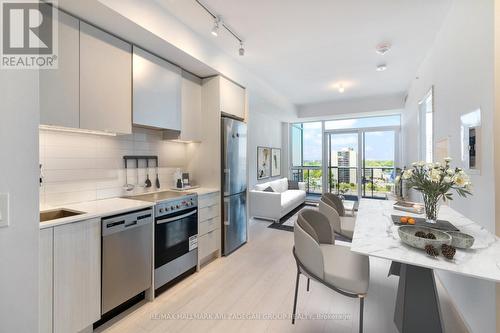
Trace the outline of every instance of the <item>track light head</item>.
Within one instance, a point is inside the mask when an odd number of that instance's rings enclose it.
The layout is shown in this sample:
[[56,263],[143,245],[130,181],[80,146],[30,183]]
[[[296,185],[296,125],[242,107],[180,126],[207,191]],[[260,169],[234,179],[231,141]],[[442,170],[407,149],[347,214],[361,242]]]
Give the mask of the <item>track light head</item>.
[[221,18],[217,16],[218,17],[214,18],[214,23],[213,27],[211,31],[211,34],[216,37],[218,36],[220,28],[221,22]]
[[243,42],[240,42],[239,54],[240,56],[244,56],[245,55],[245,51],[244,47]]

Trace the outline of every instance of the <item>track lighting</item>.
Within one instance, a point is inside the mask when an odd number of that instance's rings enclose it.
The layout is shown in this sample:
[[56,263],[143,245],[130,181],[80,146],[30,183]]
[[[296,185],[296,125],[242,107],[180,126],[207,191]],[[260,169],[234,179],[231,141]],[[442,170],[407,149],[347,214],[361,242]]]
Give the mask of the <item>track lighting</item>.
[[211,34],[216,37],[218,36],[221,22],[221,18],[220,17],[216,17],[215,19],[214,17],[214,25],[211,31]]
[[245,56],[245,50],[242,38],[229,26],[223,22],[221,17],[214,11],[212,10],[200,0],[195,0],[198,5],[204,10],[213,18],[214,22],[211,32],[213,36],[217,37],[222,29],[224,29],[232,35],[239,43],[239,48],[238,52],[240,56]]
[[242,40],[240,43],[239,54],[240,56],[244,56],[245,55],[245,51],[244,46]]

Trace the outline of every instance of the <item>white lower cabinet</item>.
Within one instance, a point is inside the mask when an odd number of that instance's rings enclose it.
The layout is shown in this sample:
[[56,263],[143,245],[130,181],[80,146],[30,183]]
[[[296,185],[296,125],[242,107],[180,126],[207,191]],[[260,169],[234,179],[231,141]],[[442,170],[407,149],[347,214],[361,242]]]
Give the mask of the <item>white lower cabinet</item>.
[[39,239],[39,333],[52,333],[53,329],[52,320],[53,296],[53,228],[49,228],[40,230]]
[[101,224],[99,218],[82,221],[40,230],[40,237],[39,251],[40,261],[39,267],[40,275],[39,282],[40,290],[39,299],[40,333],[78,333],[100,319],[101,289]]
[[54,227],[54,333],[63,333],[78,332],[100,319],[101,283],[101,226],[99,218],[85,221]]
[[199,216],[198,227],[198,260],[200,266],[219,256],[220,256],[221,244],[221,234],[220,201],[220,192],[199,195],[198,199]]

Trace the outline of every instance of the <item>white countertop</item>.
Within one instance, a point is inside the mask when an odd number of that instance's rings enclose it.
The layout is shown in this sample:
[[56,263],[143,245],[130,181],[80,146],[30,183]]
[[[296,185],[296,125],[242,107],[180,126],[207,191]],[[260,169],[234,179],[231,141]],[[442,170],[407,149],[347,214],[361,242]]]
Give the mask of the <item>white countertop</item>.
[[[146,208],[154,206],[154,203],[144,201],[121,198],[110,198],[112,199],[107,199],[71,204],[67,204],[55,207],[51,206],[44,206],[40,207],[40,211],[43,211],[63,208],[83,212],[83,214],[73,216],[49,221],[40,223],[40,229],[86,220],[94,218],[99,218],[124,213],[130,211]],[[186,190],[186,192],[195,193],[200,196],[213,193],[219,192],[220,190],[216,188],[199,187],[194,189]],[[146,193],[160,192],[165,191],[164,189],[156,191],[150,191]]]
[[397,227],[392,223],[391,215],[422,216],[405,212],[398,211],[391,208],[395,201],[387,200],[388,201],[363,199],[360,203],[359,210],[356,217],[356,223],[351,247],[352,251],[361,254],[428,268],[448,271],[458,274],[492,281],[500,283],[500,243],[499,238],[489,232],[479,224],[475,223],[447,206],[442,206],[439,213],[439,219],[450,221],[462,232],[475,236],[475,242],[472,248],[468,250],[457,249],[454,259],[450,261],[441,256],[434,258],[428,257],[423,250],[416,249],[406,245],[401,242],[397,233]]
[[213,193],[220,192],[220,189],[214,188],[201,187],[193,189],[191,189],[186,191],[186,192],[197,193],[200,197],[200,195],[204,195]]
[[111,199],[107,199],[71,204],[64,205],[61,207],[41,207],[40,211],[63,208],[84,212],[83,214],[73,216],[49,221],[40,223],[40,229],[81,221],[94,218],[99,218],[124,213],[130,211],[152,207],[154,203],[129,199],[117,198],[113,198]]

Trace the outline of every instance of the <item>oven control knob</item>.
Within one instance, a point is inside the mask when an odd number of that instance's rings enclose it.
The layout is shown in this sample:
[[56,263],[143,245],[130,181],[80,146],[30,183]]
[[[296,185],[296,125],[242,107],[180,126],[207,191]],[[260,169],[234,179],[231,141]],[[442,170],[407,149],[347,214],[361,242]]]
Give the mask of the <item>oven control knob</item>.
[[162,208],[160,208],[159,211],[161,213],[163,213],[164,209]]
[[177,205],[176,208],[179,209],[180,207],[180,205]]
[[176,208],[173,206],[171,206],[170,209],[173,210]]
[[169,211],[169,207],[166,207],[165,210],[166,212]]

